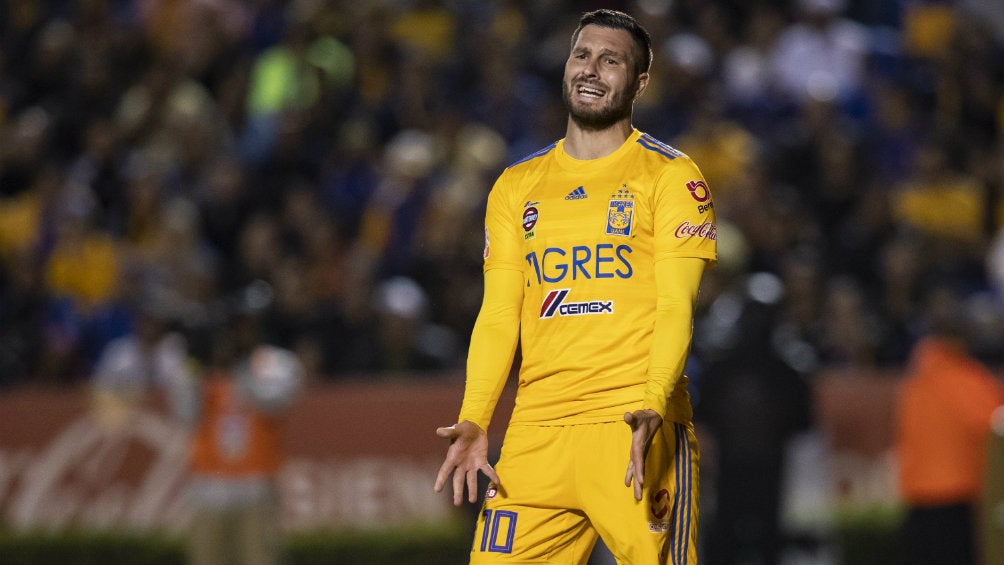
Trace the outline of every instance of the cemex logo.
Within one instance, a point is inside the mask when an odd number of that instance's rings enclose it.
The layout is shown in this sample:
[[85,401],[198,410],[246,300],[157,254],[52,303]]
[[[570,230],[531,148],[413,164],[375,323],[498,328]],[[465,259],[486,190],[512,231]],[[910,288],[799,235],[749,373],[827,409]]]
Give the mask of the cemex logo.
[[571,289],[551,290],[543,300],[539,317],[543,319],[558,316],[588,315],[595,314],[613,314],[613,301],[564,302]]

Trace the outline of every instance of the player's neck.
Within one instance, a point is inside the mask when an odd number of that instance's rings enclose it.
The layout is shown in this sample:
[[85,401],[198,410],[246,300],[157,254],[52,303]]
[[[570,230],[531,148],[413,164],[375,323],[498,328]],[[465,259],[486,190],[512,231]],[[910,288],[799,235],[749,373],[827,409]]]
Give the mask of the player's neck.
[[569,117],[564,144],[564,151],[570,156],[576,159],[584,160],[601,158],[616,151],[632,133],[633,129],[629,118],[618,122],[610,127],[600,130],[584,129]]

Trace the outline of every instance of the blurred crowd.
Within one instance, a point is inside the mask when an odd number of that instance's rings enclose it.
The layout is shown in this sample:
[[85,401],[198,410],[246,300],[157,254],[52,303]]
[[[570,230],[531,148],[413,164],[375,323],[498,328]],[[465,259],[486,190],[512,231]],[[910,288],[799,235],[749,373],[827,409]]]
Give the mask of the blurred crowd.
[[929,322],[924,297],[949,289],[978,354],[997,365],[1004,340],[1004,199],[1004,19],[995,0],[924,1],[920,0],[642,0],[573,2],[557,0],[9,0],[0,2],[0,384],[74,383],[88,378],[105,344],[134,330],[141,316],[154,315],[199,345],[206,332],[249,304],[262,313],[267,340],[297,352],[312,379],[461,369],[468,335],[480,303],[484,204],[493,180],[505,165],[556,140],[565,132],[559,80],[578,13],[598,6],[625,9],[640,18],[656,40],[651,82],[636,110],[634,125],[695,158],[715,193],[721,261],[705,280],[695,342],[695,371],[745,339],[742,313],[748,303],[777,305],[761,332],[786,363],[806,377],[824,367],[900,367]]

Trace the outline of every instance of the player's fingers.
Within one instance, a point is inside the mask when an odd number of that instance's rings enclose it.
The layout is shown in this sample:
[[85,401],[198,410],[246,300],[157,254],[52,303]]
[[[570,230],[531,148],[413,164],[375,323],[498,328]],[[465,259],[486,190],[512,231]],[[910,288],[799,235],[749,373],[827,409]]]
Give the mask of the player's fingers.
[[472,469],[466,473],[468,496],[468,501],[474,504],[477,500],[478,489],[477,482],[478,473],[477,469]]
[[629,461],[624,481],[625,486],[630,487],[632,483],[634,475],[634,466],[633,461]]
[[485,474],[491,482],[497,486],[501,484],[498,476],[492,465],[486,464],[481,467],[481,472]]
[[645,451],[644,440],[639,434],[636,434],[632,442],[629,456],[631,461],[633,464],[636,476],[640,475],[644,468]]
[[635,438],[635,441],[632,442],[630,453],[630,458],[637,468],[644,460],[644,448],[642,444],[642,440],[639,438]]
[[434,487],[435,492],[441,492],[445,485],[446,481],[451,469],[448,463],[444,463],[440,468],[437,475],[435,482]]
[[639,487],[644,485],[644,464],[643,459],[639,458],[632,461],[634,480],[637,486]]
[[457,432],[455,426],[450,426],[446,427],[441,427],[437,428],[436,433],[437,437],[453,439],[457,436]]
[[633,472],[634,494],[636,500],[641,500],[642,496],[642,489],[644,485],[644,458],[642,454],[633,452],[632,455],[631,467]]
[[630,412],[626,412],[623,418],[626,423],[631,427],[633,431],[636,425],[634,414]]
[[453,450],[448,450],[447,456],[438,471],[434,487],[435,492],[440,492],[444,487],[450,475],[457,466],[451,452]]
[[461,506],[463,501],[464,484],[465,480],[465,473],[460,469],[458,468],[453,471],[453,502],[455,506]]

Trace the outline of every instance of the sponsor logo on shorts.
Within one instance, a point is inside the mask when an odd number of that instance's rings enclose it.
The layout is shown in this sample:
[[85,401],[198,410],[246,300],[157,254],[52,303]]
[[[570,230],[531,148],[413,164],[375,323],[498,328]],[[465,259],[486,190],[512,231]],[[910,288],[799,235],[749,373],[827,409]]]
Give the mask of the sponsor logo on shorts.
[[667,516],[670,510],[670,497],[667,489],[662,489],[651,494],[650,499],[650,510],[653,517],[657,519],[661,519]]
[[669,532],[670,528],[670,523],[667,521],[659,522],[649,521],[649,531],[652,533],[665,533]]
[[651,493],[649,499],[649,508],[652,518],[649,522],[649,531],[652,533],[667,533],[670,529],[670,521],[668,517],[671,511],[671,506],[672,502],[668,489],[661,489]]

